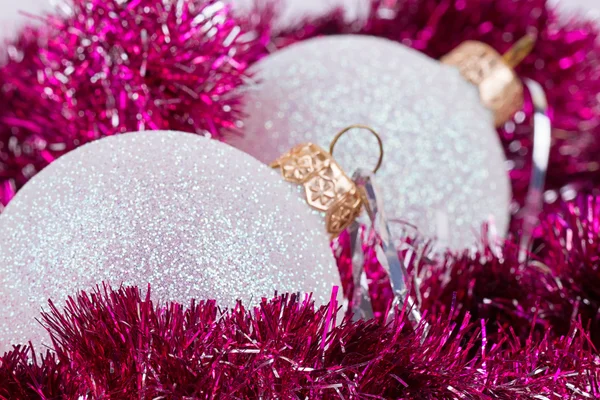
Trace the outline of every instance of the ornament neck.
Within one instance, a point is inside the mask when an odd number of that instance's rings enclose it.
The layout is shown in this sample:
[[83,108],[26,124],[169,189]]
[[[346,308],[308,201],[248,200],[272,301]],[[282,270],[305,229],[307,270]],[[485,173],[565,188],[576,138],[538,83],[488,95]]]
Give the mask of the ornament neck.
[[512,118],[515,113],[522,108],[524,99],[523,85],[514,68],[523,61],[535,46],[536,36],[532,34],[528,34],[521,39],[503,55],[499,54],[494,48],[482,42],[474,41],[468,41],[464,42],[441,59],[442,63],[457,67],[465,79],[478,87],[482,103],[493,112],[495,125],[500,126]]

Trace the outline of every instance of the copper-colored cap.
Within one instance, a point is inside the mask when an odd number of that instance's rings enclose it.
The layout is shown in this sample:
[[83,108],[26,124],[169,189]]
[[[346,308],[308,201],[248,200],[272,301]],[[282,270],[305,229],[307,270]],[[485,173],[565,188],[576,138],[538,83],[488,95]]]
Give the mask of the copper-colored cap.
[[308,143],[298,145],[271,164],[271,168],[278,168],[284,179],[289,182],[303,186],[308,205],[314,209],[325,213],[325,219],[327,232],[335,237],[348,227],[358,216],[362,207],[362,198],[356,185],[344,172],[330,154],[315,144]]
[[512,118],[515,113],[523,107],[523,85],[513,69],[531,52],[537,38],[533,35],[527,35],[517,42],[513,48],[503,55],[499,54],[495,49],[485,43],[474,41],[466,41],[453,50],[441,59],[443,63],[458,67],[462,75],[470,82],[478,86],[482,103],[494,113],[496,127],[500,126]]

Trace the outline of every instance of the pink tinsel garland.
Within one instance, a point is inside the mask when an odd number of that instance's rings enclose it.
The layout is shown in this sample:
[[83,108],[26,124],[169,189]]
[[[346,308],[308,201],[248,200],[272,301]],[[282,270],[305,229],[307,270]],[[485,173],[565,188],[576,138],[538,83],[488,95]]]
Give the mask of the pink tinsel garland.
[[59,156],[89,141],[109,135],[131,131],[164,129],[186,131],[221,138],[225,132],[237,132],[236,123],[240,117],[240,87],[247,77],[246,70],[250,63],[265,52],[265,46],[269,39],[268,30],[261,32],[259,27],[242,18],[233,18],[229,7],[216,0],[190,0],[181,2],[97,0],[74,0],[67,3],[72,9],[68,16],[48,16],[41,19],[41,24],[23,30],[16,40],[7,47],[9,59],[0,71],[0,211],[28,179]]
[[539,399],[541,395],[573,399],[583,395],[598,396],[600,372],[586,335],[575,324],[566,336],[522,343],[508,332],[498,332],[499,343],[489,344],[478,321],[438,319],[428,328],[405,329],[409,321],[400,311],[388,326],[374,321],[344,322],[336,327],[329,309],[337,307],[334,303],[316,310],[310,300],[300,300],[294,295],[265,300],[255,310],[247,310],[240,304],[233,310],[223,314],[212,301],[191,304],[188,308],[175,303],[157,308],[135,288],[123,288],[115,292],[105,287],[89,294],[82,293],[69,301],[63,313],[51,304],[51,312],[43,315],[43,323],[53,336],[53,351],[38,357],[29,346],[18,347],[0,358],[0,399],[21,398],[192,398],[196,399],[231,398],[392,399]]
[[[490,341],[496,342],[494,335],[497,329],[509,330],[520,340],[537,339],[549,334],[553,336],[565,335],[574,322],[581,321],[596,348],[600,348],[600,196],[582,196],[570,202],[562,202],[550,212],[543,214],[537,227],[539,237],[534,240],[531,252],[526,260],[520,261],[518,240],[508,240],[501,245],[483,241],[478,252],[467,251],[460,253],[432,254],[428,242],[418,244],[405,241],[401,243],[400,258],[405,261],[409,274],[419,282],[417,297],[420,301],[420,308],[436,318],[446,317],[460,319],[468,315],[486,321]],[[367,260],[365,268],[375,290],[371,295],[376,318],[383,318],[392,301],[387,275],[382,273],[381,267]],[[352,268],[345,236],[340,236],[341,251],[336,253],[347,297],[353,285],[348,273]]]

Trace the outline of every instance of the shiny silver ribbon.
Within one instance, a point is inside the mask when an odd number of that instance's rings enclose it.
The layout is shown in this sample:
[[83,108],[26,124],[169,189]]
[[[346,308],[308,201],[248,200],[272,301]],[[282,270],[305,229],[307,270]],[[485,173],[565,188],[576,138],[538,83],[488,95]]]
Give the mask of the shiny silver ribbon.
[[376,248],[377,259],[388,274],[394,295],[393,305],[388,316],[388,321],[394,316],[395,310],[405,308],[409,318],[415,328],[423,320],[420,312],[409,293],[406,283],[408,279],[408,273],[405,266],[400,259],[392,239],[388,222],[383,209],[382,197],[376,184],[374,174],[368,170],[359,169],[354,174],[352,179],[363,192],[366,212],[366,222],[364,216],[359,217],[350,227],[349,231],[352,242],[351,250],[352,254],[354,288],[353,303],[353,316],[355,320],[363,318],[373,318],[372,304],[369,296],[367,279],[364,269],[364,257],[360,227],[364,224],[377,239]]
[[525,261],[531,250],[533,230],[539,219],[539,216],[543,208],[543,197],[550,154],[552,129],[550,119],[548,115],[548,103],[544,90],[540,84],[530,79],[525,79],[525,83],[530,93],[534,108],[533,166],[529,186],[521,216],[523,222],[519,256],[521,262]]

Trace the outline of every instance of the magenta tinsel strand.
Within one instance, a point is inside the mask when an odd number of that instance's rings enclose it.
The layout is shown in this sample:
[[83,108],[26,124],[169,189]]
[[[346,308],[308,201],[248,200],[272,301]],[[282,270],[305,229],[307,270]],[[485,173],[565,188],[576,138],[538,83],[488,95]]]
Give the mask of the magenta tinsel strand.
[[552,320],[555,331],[559,334],[564,334],[567,326],[573,318],[581,318],[584,326],[589,328],[591,337],[598,348],[600,348],[600,197],[592,196],[582,196],[561,206],[557,212],[548,213],[542,217],[540,225],[540,238],[535,242],[534,255],[550,270],[555,281],[559,283],[557,289],[548,291],[544,300],[548,316]]
[[[500,338],[496,336],[497,328],[505,332],[509,331],[520,340],[537,340],[548,334],[554,337],[566,334],[574,322],[580,320],[596,347],[600,349],[600,196],[581,196],[572,201],[561,203],[541,216],[531,253],[525,261],[521,261],[518,236],[499,245],[483,239],[477,252],[448,253],[441,255],[432,252],[428,243],[417,240],[403,240],[400,245],[400,258],[405,261],[411,276],[420,284],[416,297],[421,307],[434,320],[447,316],[459,320],[467,315],[486,321],[489,343],[498,343]],[[365,270],[372,289],[371,296],[375,316],[379,318],[384,315],[392,299],[385,273],[374,257],[367,257]],[[341,270],[351,268],[350,259],[339,257]],[[350,286],[348,279],[343,279],[344,286]],[[488,237],[488,232],[484,230],[481,237]]]
[[[573,323],[580,321],[596,347],[600,347],[600,196],[580,196],[573,201],[561,203],[554,209],[542,215],[529,258],[523,262],[519,260],[520,248],[510,239],[500,246],[483,240],[479,251],[439,255],[431,253],[426,245],[414,246],[404,242],[401,254],[410,272],[419,282],[419,298],[431,317],[439,318],[445,315],[460,319],[467,315],[487,321],[488,340],[497,343],[496,329],[513,332],[513,336],[522,340],[536,340],[548,334],[555,337],[567,334]],[[412,253],[412,257],[406,257],[408,247]],[[391,296],[381,296],[380,300],[385,297],[390,302]]]
[[40,26],[25,28],[14,42],[7,46],[8,61],[0,70],[0,200],[4,206],[28,179],[59,156],[80,145],[100,137],[128,131],[166,129],[185,131],[221,138],[226,132],[237,132],[236,122],[240,117],[240,88],[247,76],[246,70],[250,63],[265,52],[264,47],[268,41],[268,31],[243,19],[233,18],[229,6],[215,0],[193,0],[181,2],[164,2],[152,0],[125,2],[114,0],[75,0],[68,3],[72,13],[65,17],[53,16],[43,17]]
[[[554,201],[561,190],[597,187],[600,183],[600,164],[597,159],[600,149],[600,73],[600,29],[595,22],[573,17],[568,19],[552,10],[546,0],[499,1],[495,0],[470,1],[460,0],[370,0],[370,13],[364,24],[350,24],[339,9],[322,18],[305,21],[299,28],[282,32],[274,40],[278,46],[286,46],[296,41],[320,35],[347,33],[358,33],[384,37],[412,47],[437,59],[466,40],[478,40],[488,43],[501,52],[506,51],[515,41],[528,32],[536,32],[538,37],[535,49],[516,70],[520,75],[537,81],[543,85],[549,100],[554,128],[552,149],[546,188],[557,193],[547,195],[547,201]],[[525,109],[499,131],[509,162],[515,200],[522,202],[528,186],[531,172],[532,140],[531,103],[526,101]]]
[[0,358],[0,399],[19,398],[182,398],[208,399],[227,395],[233,398],[310,398],[329,399],[352,398],[455,399],[533,399],[551,395],[566,398],[598,394],[598,360],[580,326],[575,323],[566,336],[554,339],[544,335],[540,341],[522,341],[507,332],[498,332],[499,341],[494,345],[482,340],[486,335],[480,324],[469,322],[468,315],[462,320],[437,319],[429,328],[403,329],[410,322],[399,311],[388,326],[374,321],[343,322],[336,326],[329,326],[328,311],[332,305],[316,309],[309,298],[302,300],[294,295],[279,296],[249,311],[240,304],[233,310],[222,312],[213,301],[193,303],[186,307],[173,303],[158,308],[136,288],[122,288],[115,292],[104,286],[89,294],[82,293],[68,301],[64,312],[51,304],[50,312],[43,315],[43,322],[53,337],[53,352],[38,357],[30,346],[18,347]]

